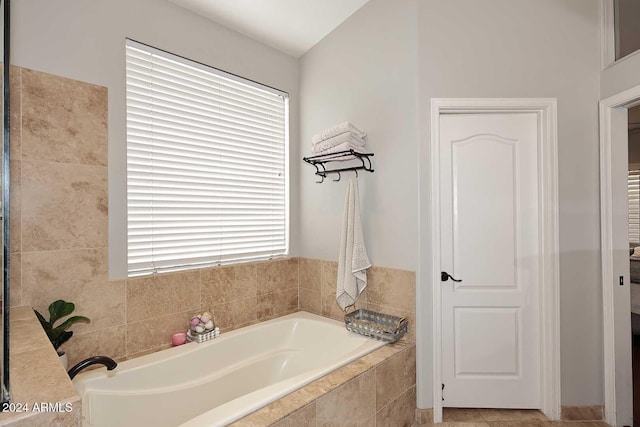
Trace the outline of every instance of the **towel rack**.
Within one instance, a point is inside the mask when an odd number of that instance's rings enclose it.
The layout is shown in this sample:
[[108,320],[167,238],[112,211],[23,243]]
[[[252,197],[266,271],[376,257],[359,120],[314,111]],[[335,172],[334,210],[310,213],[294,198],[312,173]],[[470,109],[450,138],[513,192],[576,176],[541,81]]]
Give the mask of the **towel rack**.
[[[334,179],[334,181],[340,181],[341,177],[341,172],[354,171],[357,176],[358,170],[362,170],[374,173],[370,157],[375,155],[372,153],[360,153],[352,149],[344,151],[341,151],[333,153],[313,156],[303,158],[304,161],[314,166],[316,169],[315,175],[320,176],[321,180],[316,183],[322,183],[328,174],[332,174],[334,173],[338,175],[338,179]],[[326,164],[331,162],[340,161],[349,161],[351,160],[358,160],[362,163],[360,165],[331,169],[327,169]]]

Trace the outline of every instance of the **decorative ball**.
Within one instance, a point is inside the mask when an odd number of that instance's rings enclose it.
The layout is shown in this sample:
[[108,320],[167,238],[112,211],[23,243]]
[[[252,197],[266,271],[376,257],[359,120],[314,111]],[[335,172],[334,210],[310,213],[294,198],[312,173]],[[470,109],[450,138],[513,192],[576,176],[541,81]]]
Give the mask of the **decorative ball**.
[[206,323],[210,321],[210,316],[206,313],[205,313],[201,315],[200,320],[202,323]]
[[195,316],[191,318],[190,323],[191,326],[195,326],[199,324],[200,323],[200,319],[196,316]]
[[200,333],[204,332],[204,327],[200,325],[196,325],[198,326],[195,326],[195,332]]
[[210,330],[208,329],[213,329],[214,325],[212,320],[208,320],[210,321],[207,321],[205,325],[205,329]]

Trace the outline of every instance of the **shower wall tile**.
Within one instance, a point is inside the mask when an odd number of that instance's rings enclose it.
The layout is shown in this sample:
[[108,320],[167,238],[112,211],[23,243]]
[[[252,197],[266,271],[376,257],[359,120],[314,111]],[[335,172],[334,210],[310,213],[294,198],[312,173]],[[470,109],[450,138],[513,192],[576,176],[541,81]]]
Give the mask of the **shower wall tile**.
[[215,305],[230,301],[249,298],[257,296],[257,266],[253,264],[242,265],[214,268],[202,270],[201,275],[202,279],[202,306],[206,308]]
[[201,307],[200,294],[200,270],[174,273],[160,274],[127,280],[127,323],[164,316],[175,313],[189,311],[196,311]]
[[13,253],[20,252],[22,243],[21,234],[21,215],[22,211],[21,207],[22,203],[21,190],[21,178],[22,162],[18,160],[10,160],[10,210],[9,214],[10,228],[10,252]]
[[10,287],[9,291],[10,295],[10,307],[17,307],[23,305],[22,300],[22,270],[21,253],[17,252],[18,253],[10,253]]
[[21,186],[22,208],[21,229],[22,251],[45,251],[76,248],[89,248],[106,247],[108,239],[108,207],[107,168],[103,166],[83,165],[35,161],[23,161]]
[[29,160],[50,161],[77,164],[107,166],[107,89],[102,87],[27,69],[22,69],[22,159]]
[[10,119],[11,123],[10,128],[10,158],[16,160],[21,160],[21,140],[22,128],[21,124],[22,118],[22,104],[21,100],[22,96],[22,68],[14,66],[10,66],[10,79],[9,83],[10,87]]

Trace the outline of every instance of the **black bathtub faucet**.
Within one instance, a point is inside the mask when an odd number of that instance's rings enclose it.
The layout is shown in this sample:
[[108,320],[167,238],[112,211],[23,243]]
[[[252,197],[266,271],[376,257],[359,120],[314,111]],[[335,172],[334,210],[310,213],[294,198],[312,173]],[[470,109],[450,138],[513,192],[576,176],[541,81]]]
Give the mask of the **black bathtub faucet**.
[[112,370],[116,368],[117,364],[114,360],[106,356],[94,356],[86,359],[80,362],[68,370],[68,374],[71,380],[81,371],[89,366],[96,364],[101,364],[105,366],[108,370]]

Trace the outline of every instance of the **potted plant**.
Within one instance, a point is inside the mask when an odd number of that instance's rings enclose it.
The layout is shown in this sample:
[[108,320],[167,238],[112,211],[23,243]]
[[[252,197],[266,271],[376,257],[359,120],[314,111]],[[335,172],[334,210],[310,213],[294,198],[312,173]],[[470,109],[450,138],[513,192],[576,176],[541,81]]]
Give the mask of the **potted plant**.
[[56,322],[69,315],[75,310],[75,304],[61,300],[57,300],[50,304],[48,308],[49,312],[49,320],[45,320],[44,316],[34,309],[34,311],[54,348],[58,354],[66,371],[67,368],[67,357],[65,352],[59,350],[60,346],[72,337],[74,331],[67,331],[72,325],[79,322],[86,323],[90,323],[90,319],[83,316],[71,316],[55,327]]

